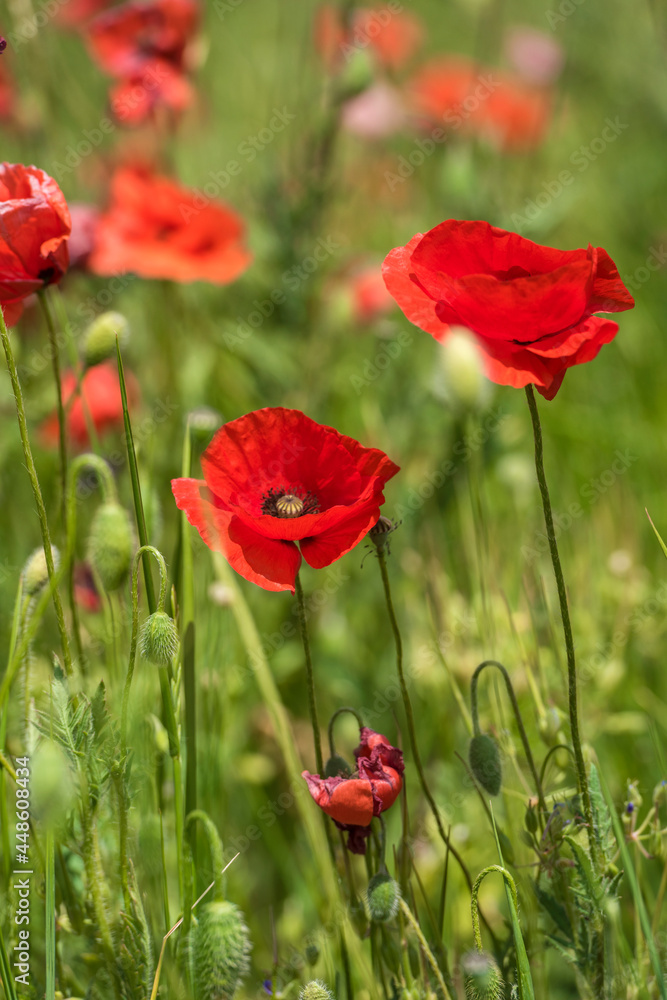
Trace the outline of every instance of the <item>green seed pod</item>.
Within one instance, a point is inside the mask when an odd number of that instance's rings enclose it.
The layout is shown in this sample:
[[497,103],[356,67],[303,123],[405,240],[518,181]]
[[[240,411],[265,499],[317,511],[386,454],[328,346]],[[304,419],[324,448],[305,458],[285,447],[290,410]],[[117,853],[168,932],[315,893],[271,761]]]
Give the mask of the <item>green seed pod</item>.
[[504,985],[500,971],[492,956],[485,952],[474,951],[462,956],[461,965],[463,973],[467,1000],[500,1000],[504,995]]
[[299,995],[299,1000],[335,1000],[333,993],[321,980],[313,980],[305,985],[302,989]]
[[525,814],[525,827],[530,833],[535,834],[538,828],[538,819],[536,810],[534,805],[531,803],[528,807]]
[[318,962],[320,954],[320,950],[317,944],[313,943],[309,943],[305,949],[305,955],[306,961],[309,965],[314,966]]
[[130,569],[134,542],[132,527],[127,511],[115,501],[109,501],[100,505],[92,522],[88,542],[88,560],[97,572],[106,591],[117,590],[124,582]]
[[248,931],[240,910],[232,903],[225,901],[215,901],[202,906],[198,920],[194,922],[190,933],[189,958],[194,1000],[232,1000],[236,991],[249,969],[249,955],[251,948]]
[[84,335],[83,350],[84,361],[87,368],[95,366],[115,354],[116,348],[116,335],[122,347],[129,338],[129,326],[125,317],[118,312],[108,311],[97,317],[88,327]]
[[350,777],[353,772],[346,760],[340,755],[336,753],[331,756],[326,763],[324,769],[324,778],[341,776],[344,777]]
[[400,888],[397,882],[387,873],[379,872],[370,879],[366,893],[366,897],[370,918],[373,922],[387,922],[393,918],[398,911],[401,895]]
[[180,642],[177,628],[173,620],[164,611],[157,611],[146,619],[141,628],[138,641],[140,654],[143,658],[156,665],[162,667],[168,666],[178,651]]
[[[43,547],[36,548],[26,562],[22,571],[24,592],[29,596],[35,596],[48,582],[48,573],[45,554]],[[60,555],[58,550],[52,545],[52,551],[54,567],[57,571],[60,561]]]
[[471,740],[469,750],[469,762],[471,770],[475,778],[488,794],[495,796],[499,794],[502,781],[502,768],[498,746],[492,738],[485,734],[477,734]]

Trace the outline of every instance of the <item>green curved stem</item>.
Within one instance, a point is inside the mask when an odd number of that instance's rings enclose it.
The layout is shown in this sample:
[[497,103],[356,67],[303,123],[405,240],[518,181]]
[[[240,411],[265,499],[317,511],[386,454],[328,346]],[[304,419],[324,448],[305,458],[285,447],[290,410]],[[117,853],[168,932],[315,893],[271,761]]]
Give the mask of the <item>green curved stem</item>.
[[299,573],[297,573],[295,581],[300,631],[304,650],[308,690],[309,705],[316,761],[316,767],[318,775],[323,775],[324,767],[318,718],[312,661],[307,627],[305,601]]
[[539,414],[532,384],[525,387],[534,432],[536,472],[541,495],[551,559],[556,580],[567,655],[568,683],[568,702],[571,733],[578,784],[588,831],[589,848],[596,871],[600,874],[602,867],[602,860],[595,833],[590,791],[580,735],[578,708],[577,681],[575,651],[566,588],[556,538],[550,498],[544,467],[542,435]]
[[546,773],[546,769],[551,758],[556,751],[563,750],[567,751],[572,757],[574,760],[574,752],[571,746],[563,744],[557,744],[550,748],[545,757],[540,772],[540,780],[542,784]]
[[547,809],[543,794],[541,778],[538,774],[512,683],[507,670],[499,661],[489,659],[484,661],[478,666],[473,675],[470,688],[471,702],[471,711],[474,735],[479,735],[481,731],[478,718],[478,704],[477,689],[479,676],[484,669],[491,666],[496,667],[503,676],[528,763],[535,782],[540,808],[546,813]]
[[213,870],[214,886],[213,896],[216,901],[220,901],[224,899],[223,856],[223,845],[217,829],[207,813],[202,810],[198,809],[189,813],[185,820],[185,833],[198,820],[202,823],[207,837]]
[[6,358],[14,395],[20,434],[27,471],[30,479],[39,519],[49,581],[49,587],[54,606],[61,642],[65,672],[69,677],[73,672],[69,641],[64,618],[62,603],[57,588],[57,582],[47,517],[38,477],[31,450],[22,392],[9,336],[2,309],[0,307],[0,333]]
[[334,756],[336,752],[333,733],[335,721],[341,714],[346,713],[352,714],[355,718],[359,726],[360,730],[363,728],[363,722],[360,713],[355,709],[347,705],[336,710],[331,717],[328,727],[328,737],[330,752],[330,756]]

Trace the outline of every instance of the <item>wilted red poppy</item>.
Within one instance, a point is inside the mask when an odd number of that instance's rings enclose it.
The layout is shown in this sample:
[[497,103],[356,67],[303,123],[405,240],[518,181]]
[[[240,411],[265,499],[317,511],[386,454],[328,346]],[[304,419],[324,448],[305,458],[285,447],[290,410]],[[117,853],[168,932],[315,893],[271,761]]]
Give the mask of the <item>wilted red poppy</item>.
[[176,479],[171,482],[176,503],[210,548],[222,551],[232,567],[245,578],[270,591],[295,590],[295,580],[302,558],[315,569],[327,566],[353,548],[376,522],[384,499],[383,487],[399,469],[382,451],[366,448],[330,427],[317,424],[299,411],[278,407],[258,410],[225,425],[218,431],[202,457],[204,480]]
[[542,143],[551,119],[551,96],[547,90],[530,86],[517,77],[492,69],[485,68],[463,57],[449,57],[431,62],[418,71],[409,86],[415,110],[446,129],[481,135],[503,151],[528,151]]
[[[112,107],[120,120],[139,121],[160,101],[178,111],[189,102],[191,91],[185,77],[188,47],[196,31],[199,18],[199,6],[196,0],[129,0],[97,16],[86,28],[90,49],[102,69],[124,82],[113,94]],[[139,96],[132,101],[127,87],[132,87]]]
[[[77,381],[73,372],[66,372],[62,379],[62,395],[66,416],[67,434],[71,441],[79,447],[86,447],[90,445],[83,400],[96,432],[100,435],[112,430],[120,430],[123,426],[122,400],[116,365],[110,362],[94,366],[84,373],[81,380],[81,396],[77,392]],[[45,445],[52,446],[57,443],[59,431],[57,413],[53,413],[41,426],[41,436]],[[137,405],[140,397],[138,384],[131,372],[126,370],[125,375],[129,409]]]
[[68,268],[68,251],[67,242],[71,228],[70,214],[62,192],[54,180],[37,167],[18,164],[1,163],[0,168],[0,301],[6,322],[11,325],[21,315],[24,299],[49,284],[58,282]]
[[401,10],[393,11],[386,7],[370,8],[360,8],[353,10],[346,26],[342,18],[340,9],[330,4],[324,4],[317,10],[314,28],[315,47],[329,68],[333,69],[350,60],[355,51],[369,51],[381,66],[394,70],[398,69],[407,62],[421,44],[423,33],[421,21],[414,15]]
[[518,387],[533,383],[546,399],[554,398],[568,367],[594,359],[602,345],[612,340],[619,328],[615,322],[592,315],[597,312],[617,312],[632,308],[634,303],[609,255],[601,247],[564,251],[540,245],[482,221],[447,220],[424,235],[418,234],[405,246],[391,250],[382,268],[387,287],[409,320],[442,341],[452,325],[467,327],[474,333],[483,353],[487,376],[496,383]]
[[146,169],[125,167],[118,170],[112,178],[110,207],[99,221],[95,236],[95,245],[88,264],[90,270],[103,276],[129,272],[148,278],[162,278],[182,282],[202,280],[217,284],[226,284],[238,277],[250,264],[252,257],[243,244],[245,229],[242,219],[226,205],[180,185],[169,178],[157,175]]
[[360,744],[354,752],[357,766],[356,773],[348,778],[340,776],[325,778],[311,774],[307,771],[302,772],[314,801],[328,815],[333,818],[339,828],[348,831],[348,849],[354,853],[365,854],[366,847],[365,840],[370,834],[370,825],[373,817],[378,816],[392,805],[401,791],[404,768],[402,751],[392,747],[387,738],[364,726],[360,731]]

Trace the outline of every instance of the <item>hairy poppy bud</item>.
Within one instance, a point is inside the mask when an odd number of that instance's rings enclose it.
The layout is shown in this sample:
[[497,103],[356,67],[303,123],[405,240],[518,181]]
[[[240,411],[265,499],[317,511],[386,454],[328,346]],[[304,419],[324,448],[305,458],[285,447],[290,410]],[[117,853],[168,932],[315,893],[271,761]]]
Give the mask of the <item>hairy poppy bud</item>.
[[116,353],[116,335],[121,346],[126,343],[129,338],[129,326],[125,317],[118,312],[108,311],[97,317],[88,327],[84,335],[83,354],[86,367],[90,368],[102,362]]
[[488,393],[488,384],[484,374],[484,369],[481,352],[472,333],[464,327],[454,327],[440,346],[440,362],[441,384],[437,387],[448,402],[457,410],[474,409],[481,404]]
[[[43,547],[36,548],[26,562],[23,569],[23,588],[25,593],[29,596],[35,596],[48,582],[48,572],[45,553]],[[54,567],[57,571],[60,561],[60,555],[58,550],[52,545],[52,551]]]
[[324,768],[324,777],[328,778],[341,776],[350,778],[352,774],[352,770],[346,760],[340,755],[335,753],[327,761]]
[[525,814],[525,827],[530,833],[535,834],[538,828],[538,822],[537,813],[534,805],[531,803],[528,807]]
[[333,993],[328,988],[321,980],[313,980],[305,985],[302,989],[299,995],[299,1000],[335,1000]]
[[504,986],[500,971],[492,956],[485,952],[469,952],[462,957],[461,962],[464,978],[467,1000],[500,1000],[504,995]]
[[198,921],[192,925],[189,946],[189,960],[195,1000],[231,1000],[249,969],[249,954],[251,947],[248,930],[240,910],[232,903],[225,901],[216,901],[202,906]]
[[139,650],[144,659],[158,666],[165,667],[169,665],[179,648],[180,641],[177,628],[172,618],[163,611],[157,611],[148,617],[143,624],[139,636]]
[[97,572],[106,591],[116,590],[122,585],[130,569],[134,541],[132,527],[127,511],[114,500],[102,504],[98,509],[92,523],[88,543],[88,560]]
[[471,770],[475,778],[488,794],[495,796],[499,794],[502,780],[502,769],[499,751],[496,742],[489,735],[479,733],[472,738],[469,749],[469,762]]
[[398,911],[401,895],[399,884],[389,874],[380,872],[371,878],[368,885],[366,896],[370,919],[375,922],[387,922],[393,918]]

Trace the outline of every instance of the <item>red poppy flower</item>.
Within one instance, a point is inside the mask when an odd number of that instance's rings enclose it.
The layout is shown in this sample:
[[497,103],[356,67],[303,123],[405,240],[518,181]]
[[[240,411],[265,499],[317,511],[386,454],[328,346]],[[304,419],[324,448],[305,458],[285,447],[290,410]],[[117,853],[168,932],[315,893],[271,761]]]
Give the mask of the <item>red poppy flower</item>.
[[4,121],[11,120],[14,115],[16,101],[15,84],[3,58],[0,64],[0,120]]
[[110,207],[99,221],[95,236],[95,245],[88,264],[90,270],[101,275],[113,275],[130,271],[147,278],[163,278],[183,282],[202,280],[217,284],[226,284],[238,277],[250,264],[252,257],[243,245],[245,227],[240,217],[222,202],[210,199],[167,178],[152,173],[147,169],[126,167],[118,170],[112,179]]
[[475,335],[484,355],[487,376],[496,383],[521,387],[532,382],[546,399],[554,398],[568,367],[594,359],[602,345],[612,340],[618,329],[617,323],[592,315],[597,312],[618,312],[634,307],[634,300],[625,287],[614,264],[604,249],[591,247],[567,252],[545,247],[484,222],[447,220],[424,235],[418,234],[405,246],[390,251],[383,268],[386,285],[409,320],[442,341],[452,325],[468,327]]
[[399,469],[381,450],[365,448],[332,428],[315,423],[299,411],[279,407],[256,411],[222,426],[202,457],[204,480],[174,479],[171,485],[177,504],[210,548],[222,551],[232,567],[247,579],[270,591],[295,590],[295,579],[302,557],[314,568],[326,567],[354,547],[379,518],[384,485]]
[[392,11],[385,7],[371,8],[360,8],[352,11],[348,27],[344,24],[339,9],[329,4],[325,4],[317,11],[314,29],[315,46],[329,68],[336,69],[356,51],[370,50],[379,65],[394,70],[399,69],[410,59],[421,43],[423,36],[422,24],[416,16],[402,11]]
[[361,324],[366,324],[390,311],[395,308],[395,301],[388,291],[384,282],[381,268],[377,266],[369,266],[351,276],[349,286],[352,298],[353,314],[356,321]]
[[99,593],[96,587],[92,571],[88,563],[77,563],[74,568],[74,595],[76,603],[84,610],[91,613],[98,613],[102,608],[102,601]]
[[[91,420],[98,434],[102,435],[108,431],[123,429],[122,401],[116,365],[110,362],[94,366],[84,373],[81,380],[81,395],[76,394],[77,382],[74,373],[66,372],[62,379],[62,395],[66,416],[68,437],[79,447],[88,447],[90,443],[87,429],[84,402]],[[53,413],[41,426],[41,436],[45,446],[53,446],[57,443],[59,434],[57,413]],[[126,370],[125,374],[128,397],[128,404],[131,410],[137,405],[140,397],[138,384],[132,373]]]
[[22,311],[24,298],[59,280],[68,268],[68,251],[67,242],[71,228],[70,214],[63,195],[55,181],[37,167],[18,164],[1,163],[0,168],[0,299],[6,323],[15,323]]
[[[188,47],[196,31],[199,18],[199,6],[196,0],[130,0],[99,15],[87,27],[86,32],[92,54],[102,69],[124,82],[112,94],[112,108],[121,120],[138,121],[147,115],[157,103],[163,103],[179,111],[190,101],[191,91],[185,78]],[[129,101],[128,85],[140,94],[134,101]]]
[[68,0],[63,5],[59,4],[58,9],[54,16],[54,20],[62,27],[71,28],[77,27],[109,7],[113,5],[114,0]]
[[470,60],[456,57],[436,60],[423,67],[411,82],[410,89],[415,109],[434,122],[464,132],[482,136],[504,151],[525,151],[535,148],[542,142],[551,119],[551,97],[547,90],[530,86],[514,75],[482,67]]
[[402,752],[391,746],[387,738],[364,726],[360,731],[360,744],[354,752],[357,765],[357,773],[349,777],[336,777],[322,778],[307,771],[302,772],[311,795],[317,804],[325,813],[333,818],[339,828],[349,832],[347,847],[354,853],[365,854],[365,840],[370,834],[370,826],[373,816],[378,816],[392,805],[401,791],[404,768]]
[[101,212],[94,206],[84,203],[70,203],[71,226],[72,224],[71,234],[68,242],[70,263],[70,269],[86,267],[89,256],[93,249],[97,227]]

